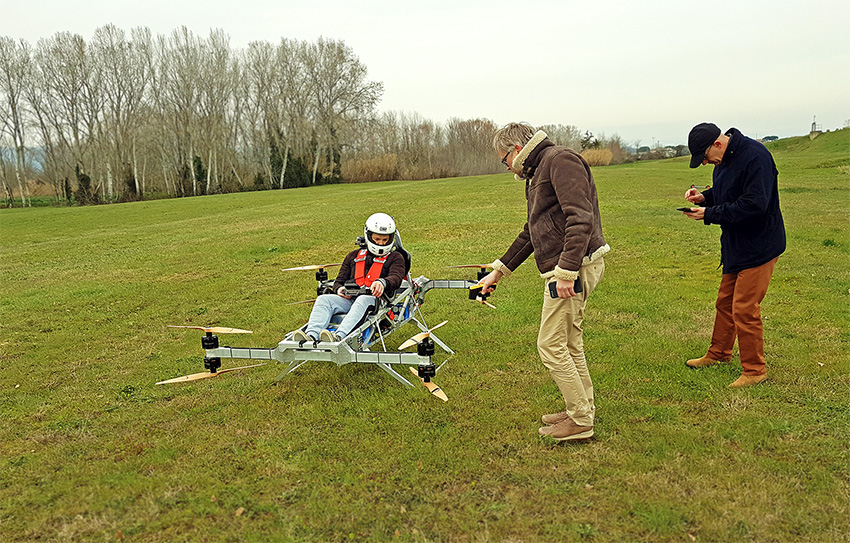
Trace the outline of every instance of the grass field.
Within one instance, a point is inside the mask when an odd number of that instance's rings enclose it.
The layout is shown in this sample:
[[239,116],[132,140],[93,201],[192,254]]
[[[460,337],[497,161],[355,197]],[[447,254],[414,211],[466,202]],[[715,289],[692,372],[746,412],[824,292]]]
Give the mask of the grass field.
[[467,301],[462,291],[431,291],[422,310],[430,324],[450,319],[438,335],[457,351],[436,378],[451,399],[443,404],[421,388],[405,388],[374,367],[307,364],[272,387],[280,367],[268,366],[187,385],[155,386],[159,380],[202,370],[200,332],[166,329],[167,324],[221,325],[252,329],[253,336],[222,337],[223,344],[269,348],[309,316],[309,305],[285,305],[311,297],[315,284],[312,272],[282,274],[280,268],[341,260],[372,211],[391,211],[413,256],[413,274],[435,278],[472,278],[443,266],[491,261],[500,256],[525,221],[523,187],[507,175],[428,181],[345,185],[76,208],[13,209],[0,212],[0,538],[4,541],[293,541],[504,542],[571,541],[783,541],[848,542],[850,530],[850,386],[850,130],[774,143],[788,242],[763,305],[769,382],[750,389],[726,389],[741,371],[737,363],[692,372],[683,361],[706,353],[719,279],[719,228],[687,219],[675,210],[689,185],[710,183],[710,168],[688,169],[685,158],[595,169],[608,253],[605,278],[590,300],[584,338],[597,398],[596,438],[583,444],[556,444],[537,437],[539,415],[559,409],[559,393],[535,353],[542,284],[531,261],[502,283],[491,299],[497,311]]

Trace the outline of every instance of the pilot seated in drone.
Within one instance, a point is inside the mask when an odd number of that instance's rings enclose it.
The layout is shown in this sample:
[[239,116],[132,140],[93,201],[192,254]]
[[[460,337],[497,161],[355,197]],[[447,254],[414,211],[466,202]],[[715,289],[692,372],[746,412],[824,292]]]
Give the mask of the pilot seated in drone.
[[[364,235],[361,247],[349,253],[345,258],[333,286],[334,294],[323,294],[316,299],[306,329],[293,331],[292,340],[300,342],[339,342],[362,323],[367,311],[376,305],[381,295],[391,296],[404,280],[406,269],[404,257],[396,249],[396,226],[392,217],[384,213],[375,213],[367,219],[364,229]],[[353,283],[371,293],[353,297],[346,294],[346,284],[351,288]],[[327,329],[333,316],[345,314],[342,321],[334,331]]]

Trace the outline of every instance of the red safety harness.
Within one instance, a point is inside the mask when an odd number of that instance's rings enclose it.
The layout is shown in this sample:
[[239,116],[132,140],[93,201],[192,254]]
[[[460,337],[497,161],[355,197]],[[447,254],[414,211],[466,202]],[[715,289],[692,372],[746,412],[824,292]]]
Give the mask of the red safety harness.
[[386,262],[387,256],[381,257],[375,257],[368,273],[365,273],[366,260],[368,253],[368,249],[361,249],[355,259],[355,281],[358,286],[363,286],[370,287],[374,281],[380,278],[384,263]]

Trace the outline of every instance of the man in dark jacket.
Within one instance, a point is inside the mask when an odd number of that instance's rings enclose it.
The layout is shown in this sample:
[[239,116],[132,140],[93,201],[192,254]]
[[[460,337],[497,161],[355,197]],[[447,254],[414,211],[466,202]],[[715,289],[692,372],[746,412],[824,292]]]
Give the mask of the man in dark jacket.
[[481,281],[483,293],[487,294],[502,277],[507,277],[533,253],[540,273],[545,281],[541,325],[537,342],[538,352],[564,398],[566,410],[553,414],[544,415],[539,433],[560,441],[586,439],[592,436],[595,412],[593,386],[588,370],[583,347],[582,325],[587,299],[602,278],[604,271],[604,256],[610,249],[603,236],[596,189],[590,167],[579,154],[567,148],[554,145],[542,131],[536,131],[526,123],[512,123],[496,131],[493,144],[502,162],[519,180],[524,181],[527,200],[527,223],[503,257],[493,263],[494,270]]
[[778,172],[770,152],[760,143],[745,136],[737,129],[731,128],[724,135],[715,124],[701,123],[691,130],[688,141],[692,168],[707,164],[714,164],[713,187],[701,192],[694,188],[688,190],[684,197],[693,204],[701,204],[685,214],[694,219],[721,226],[721,261],[723,272],[716,303],[716,316],[710,347],[705,356],[687,361],[689,368],[702,368],[731,360],[733,344],[737,337],[743,374],[728,387],[735,388],[758,384],[767,379],[763,345],[763,327],[759,306],[765,296],[778,258],[786,248],[785,228],[779,205]]

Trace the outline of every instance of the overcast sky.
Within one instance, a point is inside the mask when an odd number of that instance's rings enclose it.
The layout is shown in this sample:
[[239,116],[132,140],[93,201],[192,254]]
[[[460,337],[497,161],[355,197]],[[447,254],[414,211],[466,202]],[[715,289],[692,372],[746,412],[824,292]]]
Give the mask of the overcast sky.
[[570,124],[598,135],[618,134],[628,143],[673,145],[685,142],[690,127],[707,120],[726,128],[733,125],[752,137],[802,135],[808,133],[814,115],[825,130],[841,128],[850,117],[850,2],[846,0],[715,0],[700,2],[671,1],[581,0],[488,1],[438,0],[410,3],[400,0],[238,0],[225,2],[218,0],[0,0],[0,34],[32,43],[61,31],[71,31],[90,41],[96,28],[111,23],[127,31],[135,27],[148,27],[155,34],[169,34],[181,25],[206,38],[211,28],[221,28],[230,36],[233,49],[242,48],[255,39],[275,43],[282,37],[311,41],[321,36],[344,41],[367,67],[370,79],[384,83],[384,94],[378,109],[415,113],[439,123],[451,118],[488,118],[500,125],[517,119],[539,124]]

